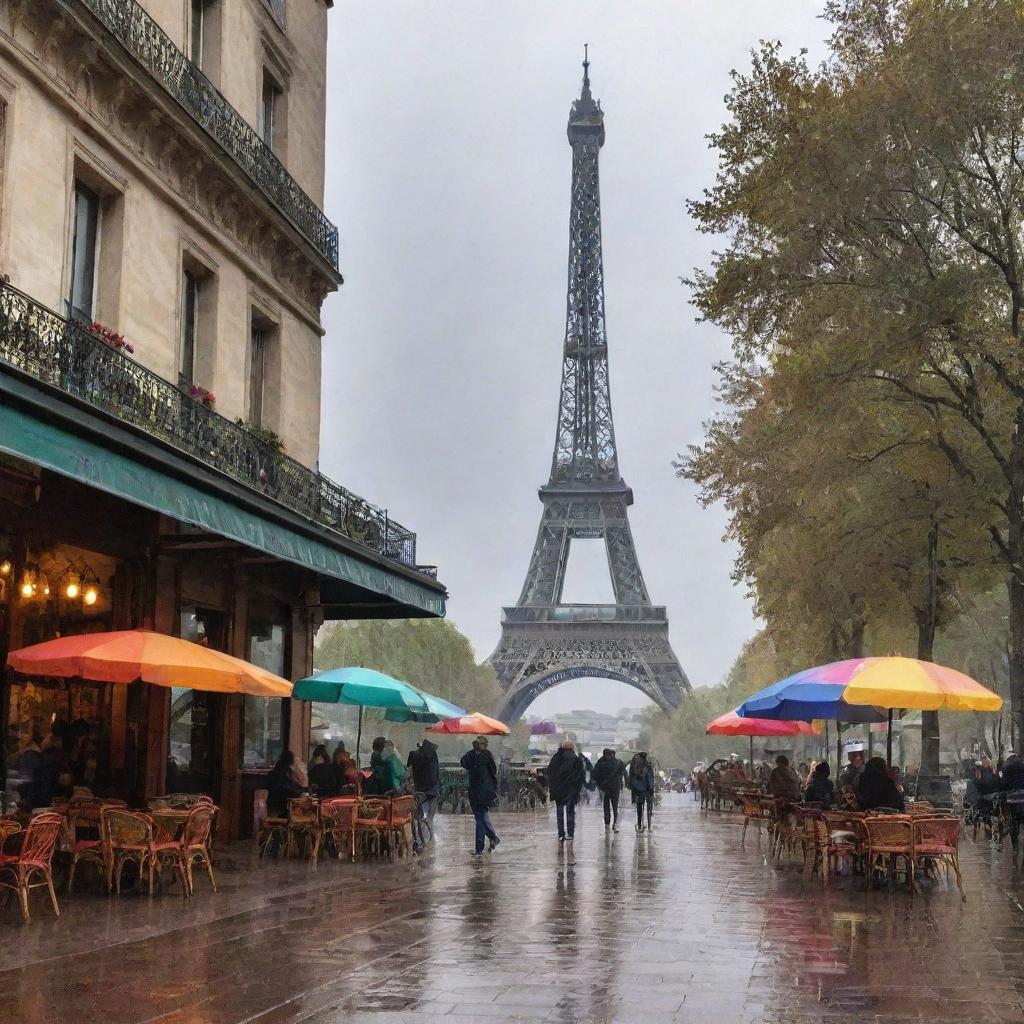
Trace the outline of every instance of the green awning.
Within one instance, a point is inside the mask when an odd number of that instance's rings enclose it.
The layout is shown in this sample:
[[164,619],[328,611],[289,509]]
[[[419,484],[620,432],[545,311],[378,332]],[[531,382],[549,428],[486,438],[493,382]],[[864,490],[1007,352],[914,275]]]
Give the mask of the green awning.
[[0,450],[157,512],[324,575],[344,581],[439,617],[445,614],[445,600],[442,594],[399,573],[392,573],[335,547],[240,507],[227,500],[8,405],[0,404]]

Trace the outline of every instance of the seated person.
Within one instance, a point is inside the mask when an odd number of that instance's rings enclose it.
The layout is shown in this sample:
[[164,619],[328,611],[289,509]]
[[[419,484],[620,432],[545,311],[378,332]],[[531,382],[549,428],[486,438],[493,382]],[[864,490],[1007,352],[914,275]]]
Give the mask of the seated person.
[[360,776],[355,760],[349,755],[343,742],[339,742],[334,752],[332,766],[334,777],[334,793],[341,795],[358,795]]
[[269,816],[282,818],[287,817],[287,806],[288,800],[305,794],[305,789],[296,780],[294,775],[295,755],[291,750],[284,750],[268,777],[267,784],[268,793],[267,808]]
[[312,754],[308,771],[308,780],[311,791],[322,797],[332,795],[335,791],[335,783],[334,772],[325,745],[319,744],[315,748]]
[[768,785],[768,793],[778,799],[794,803],[799,803],[802,797],[800,779],[796,773],[789,764],[788,758],[784,755],[779,755],[776,759],[776,765],[769,776]]
[[811,774],[811,779],[804,792],[804,800],[809,803],[819,803],[826,810],[831,809],[834,792],[834,786],[830,778],[830,768],[827,762],[819,762]]
[[861,776],[857,790],[858,803],[861,810],[873,810],[879,808],[890,808],[900,811],[904,808],[903,796],[896,784],[890,776],[884,758],[876,756],[869,759]]

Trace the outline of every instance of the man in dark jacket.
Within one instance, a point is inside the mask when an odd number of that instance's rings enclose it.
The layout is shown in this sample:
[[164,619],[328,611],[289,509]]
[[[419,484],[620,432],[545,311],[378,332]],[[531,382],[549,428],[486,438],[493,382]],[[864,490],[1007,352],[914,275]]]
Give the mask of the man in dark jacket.
[[602,794],[605,828],[610,826],[613,832],[617,832],[618,810],[618,803],[626,767],[622,761],[617,758],[614,750],[606,748],[593,768],[591,778]]
[[461,766],[468,772],[468,797],[476,822],[474,856],[479,857],[483,854],[485,837],[489,842],[489,851],[493,852],[500,840],[489,817],[489,810],[497,800],[497,767],[492,754],[487,750],[488,742],[486,737],[481,736],[474,740],[471,750],[464,754],[460,762]]
[[1016,753],[1012,753],[1004,762],[1001,779],[1001,790],[1006,796],[1009,813],[1010,835],[1015,865],[1019,848],[1019,838],[1021,823],[1024,818],[1024,761]]
[[585,780],[585,769],[583,761],[576,753],[573,742],[566,739],[548,764],[547,777],[549,793],[556,804],[556,814],[559,842],[573,841],[575,828],[575,808],[581,788]]
[[424,738],[410,753],[406,763],[412,772],[414,788],[420,811],[428,826],[429,832],[421,827],[422,823],[419,815],[414,816],[413,825],[415,844],[421,850],[432,834],[434,816],[440,791],[440,771],[436,745]]

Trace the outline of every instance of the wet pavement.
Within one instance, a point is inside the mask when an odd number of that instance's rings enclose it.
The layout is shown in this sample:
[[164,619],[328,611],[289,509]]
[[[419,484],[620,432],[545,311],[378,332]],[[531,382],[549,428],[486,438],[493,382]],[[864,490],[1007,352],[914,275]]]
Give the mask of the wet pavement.
[[23,927],[14,906],[0,913],[0,1022],[127,1024],[156,1021],[172,1024],[360,1024],[440,1021],[673,1022],[720,1024],[847,1024],[851,1022],[1024,1022],[1024,882],[1011,874],[1008,852],[963,841],[967,905],[943,886],[910,898],[904,891],[865,891],[858,878],[828,888],[802,878],[797,864],[768,862],[753,833],[740,845],[741,818],[733,814],[702,814],[687,796],[664,799],[652,835],[606,834],[598,807],[580,807],[574,850],[558,846],[551,813],[494,815],[503,843],[494,855],[470,859],[472,819],[439,817],[437,852],[410,865],[256,864],[248,847],[220,855],[217,895],[198,879],[196,897],[186,905],[175,892],[109,899],[94,890],[63,898],[59,922],[34,896],[32,924]]

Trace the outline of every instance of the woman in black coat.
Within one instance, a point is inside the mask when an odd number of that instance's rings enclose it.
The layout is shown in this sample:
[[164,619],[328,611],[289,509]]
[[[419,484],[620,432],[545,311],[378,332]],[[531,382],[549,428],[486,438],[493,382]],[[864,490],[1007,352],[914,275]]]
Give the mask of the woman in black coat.
[[861,810],[873,810],[879,808],[889,808],[902,811],[904,806],[903,797],[895,783],[889,776],[885,760],[878,756],[868,759],[857,788],[858,803]]
[[287,800],[303,795],[306,791],[295,779],[292,771],[295,763],[295,754],[290,750],[284,750],[268,777],[267,785],[268,791],[267,807],[270,817],[287,817]]
[[831,809],[834,793],[834,785],[830,778],[830,768],[827,762],[819,762],[815,767],[809,783],[804,792],[804,801],[811,803],[819,803],[825,811]]

